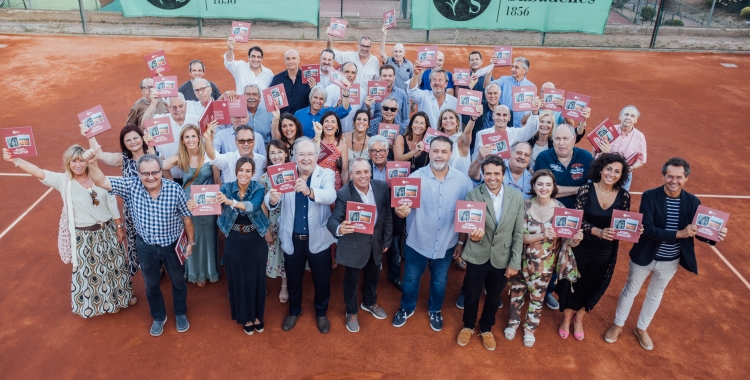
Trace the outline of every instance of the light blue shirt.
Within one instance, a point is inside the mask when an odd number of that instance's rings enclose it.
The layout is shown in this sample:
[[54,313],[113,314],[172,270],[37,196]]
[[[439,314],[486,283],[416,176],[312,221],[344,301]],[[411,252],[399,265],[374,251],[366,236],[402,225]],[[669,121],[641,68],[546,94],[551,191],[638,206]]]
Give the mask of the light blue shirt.
[[437,124],[440,112],[446,109],[455,110],[457,105],[457,98],[446,93],[442,105],[438,105],[438,102],[432,91],[424,90],[420,90],[417,88],[409,88],[408,93],[410,99],[417,103],[419,111],[425,112],[428,116],[431,128],[437,129]]
[[446,177],[441,182],[436,179],[430,165],[416,171],[408,177],[413,178],[421,178],[420,201],[420,208],[412,209],[406,220],[408,235],[406,244],[422,255],[430,259],[444,259],[447,250],[457,244],[458,238],[458,233],[454,232],[454,224],[456,205],[457,200],[465,200],[467,192],[473,189],[473,184],[469,177],[450,166]]
[[515,182],[510,171],[509,160],[504,160],[507,170],[504,176],[503,180],[503,184],[522,192],[524,199],[530,199],[531,195],[527,194],[531,191],[531,183],[532,173],[527,169],[524,170],[522,176]]
[[309,106],[295,112],[294,116],[298,119],[303,128],[303,135],[312,139],[315,137],[315,133],[313,125],[313,122],[320,122],[321,117],[328,111],[333,111],[341,119],[347,116],[352,109],[351,106],[344,108],[343,106],[331,107],[323,107],[313,116]]
[[[235,139],[235,131],[230,124],[229,127],[219,130],[214,137],[214,148],[218,154],[224,154],[230,152],[234,152],[238,150]],[[253,134],[255,139],[253,152],[262,156],[266,156],[265,146],[265,142],[262,136],[257,131]]]
[[[410,118],[410,103],[409,98],[406,92],[400,88],[396,88],[394,82],[393,90],[388,97],[392,97],[397,100],[398,111],[395,120],[404,127],[408,125]],[[382,103],[374,103],[372,107],[373,111],[373,119],[380,117],[382,117]]]
[[[266,110],[265,102],[261,100],[256,110],[255,114],[253,114],[248,111],[249,116],[248,123],[254,130],[256,133],[261,135],[264,141],[270,141],[271,137],[271,123],[274,115]],[[257,142],[255,146],[258,146]],[[265,154],[265,152],[261,154]]]
[[503,76],[492,82],[497,84],[501,90],[501,97],[500,95],[499,103],[508,107],[513,113],[513,128],[517,128],[521,127],[521,120],[527,111],[513,111],[512,87],[517,86],[534,86],[534,84],[525,77],[519,82],[515,80],[512,76]]

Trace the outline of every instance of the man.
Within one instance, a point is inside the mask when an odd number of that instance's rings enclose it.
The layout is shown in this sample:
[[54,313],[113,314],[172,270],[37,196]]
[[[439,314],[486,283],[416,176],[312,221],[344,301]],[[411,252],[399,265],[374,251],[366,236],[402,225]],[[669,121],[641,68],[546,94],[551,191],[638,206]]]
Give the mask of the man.
[[175,253],[175,247],[183,229],[189,241],[184,251],[185,257],[190,257],[195,243],[194,230],[184,191],[180,186],[171,181],[162,179],[162,164],[160,159],[153,155],[147,154],[139,158],[137,162],[139,177],[119,178],[115,177],[109,178],[104,175],[97,163],[101,149],[86,151],[90,177],[94,184],[122,198],[130,211],[133,218],[137,235],[136,244],[150,310],[153,321],[150,331],[151,336],[160,336],[167,318],[165,305],[160,286],[161,275],[160,270],[164,268],[172,284],[172,292],[177,331],[184,332],[188,330],[189,324],[186,314],[187,290],[184,267]]
[[[233,151],[237,151],[238,147],[236,144],[236,131],[239,126],[248,125],[249,127],[249,116],[230,116],[231,124],[222,127],[220,126],[216,128],[213,145],[215,150],[220,154],[227,153]],[[264,138],[253,128],[254,134],[253,148],[252,151],[262,156],[266,154]],[[234,172],[234,167],[232,167],[230,171]],[[258,170],[256,170],[257,175]]]
[[212,88],[209,82],[203,78],[198,78],[193,80],[193,84],[194,92],[197,97],[198,101],[186,100],[186,114],[191,115],[199,119],[202,115],[208,105],[212,100]]
[[431,91],[432,90],[429,79],[431,74],[432,70],[442,70],[446,71],[446,75],[448,76],[448,81],[446,87],[446,93],[455,96],[454,89],[454,85],[451,72],[443,69],[444,59],[444,53],[439,50],[437,54],[436,65],[434,68],[430,68],[424,71],[420,79],[419,89]]
[[[247,97],[248,120],[246,124],[250,125],[254,130],[258,134],[263,138],[259,141],[270,141],[271,137],[271,126],[273,118],[273,114],[267,111],[265,103],[261,97],[261,91],[259,86],[255,84],[251,84],[244,87],[244,93]],[[265,150],[265,144],[255,144],[262,146]],[[261,154],[265,154],[264,150]]]
[[282,84],[285,90],[289,105],[283,109],[283,112],[293,114],[297,111],[310,105],[309,96],[311,89],[307,82],[302,78],[302,74],[299,68],[300,57],[297,51],[291,49],[284,52],[284,58],[286,70],[274,76],[269,86],[271,87]]
[[214,130],[209,127],[204,135],[206,146],[206,153],[211,160],[211,165],[221,170],[221,183],[227,183],[236,181],[236,177],[235,168],[237,161],[240,157],[249,157],[253,159],[255,163],[255,171],[252,180],[258,181],[263,173],[266,166],[267,160],[265,156],[254,152],[255,141],[258,136],[249,125],[244,124],[232,129],[236,145],[236,149],[222,153],[217,154],[214,145]]
[[342,64],[346,62],[352,62],[356,65],[358,74],[357,79],[358,83],[366,85],[367,81],[377,80],[380,63],[379,59],[370,53],[372,43],[370,37],[362,37],[359,41],[359,50],[343,52],[334,48],[330,28],[326,29],[327,38],[327,49],[333,50],[335,57],[335,62]]
[[[180,86],[178,90],[184,96],[186,100],[199,101],[194,92],[192,80],[205,77],[205,65],[199,60],[192,60],[189,65],[189,73],[192,78]],[[212,99],[217,100],[221,94],[220,90],[214,83],[209,81],[209,83],[212,89]]]
[[323,114],[329,111],[333,111],[340,119],[346,117],[352,109],[349,105],[349,98],[350,94],[348,90],[343,92],[343,100],[341,106],[333,107],[324,107],[326,100],[327,94],[322,85],[316,85],[310,90],[309,99],[309,106],[299,110],[293,114],[300,122],[303,128],[303,134],[310,138],[315,137],[315,131],[313,127],[313,122],[319,122]]
[[575,201],[579,187],[588,181],[587,175],[593,156],[587,151],[574,146],[576,136],[573,127],[567,124],[561,124],[554,129],[552,135],[554,147],[539,154],[535,162],[534,171],[542,169],[550,169],[555,176],[558,188],[556,198],[568,208],[575,208]]
[[386,181],[387,179],[386,167],[389,148],[388,140],[384,137],[380,135],[374,135],[369,138],[368,145],[368,149],[371,166],[372,179],[382,181]]
[[503,184],[509,187],[517,190],[522,193],[524,199],[530,199],[531,181],[532,174],[528,169],[532,153],[532,147],[527,141],[517,141],[511,148],[511,158],[504,161],[508,170],[507,174],[503,176]]
[[[316,82],[313,78],[308,78],[308,83],[311,88],[320,83],[324,88],[328,88],[330,84],[330,70],[332,67],[334,60],[334,52],[330,49],[325,49],[320,53],[319,74],[320,81]],[[350,83],[354,83],[354,81],[350,79]]]
[[[484,88],[484,98],[482,102],[484,111],[476,120],[474,129],[472,131],[472,141],[476,141],[476,136],[479,131],[491,128],[494,126],[494,119],[493,117],[495,108],[499,105],[500,89],[498,85],[494,83],[491,83]],[[471,145],[470,152],[473,156],[476,143]],[[511,118],[508,122],[508,124],[512,124],[512,113]]]
[[[479,51],[472,51],[469,55],[469,59],[468,59],[470,70],[470,75],[474,76],[473,75],[482,68],[484,67],[483,61],[483,57]],[[491,79],[491,73],[490,73],[477,77],[478,79],[477,83],[474,86],[469,88],[470,89],[476,91],[484,91],[484,89]]]
[[[399,124],[405,128],[408,125],[410,117],[410,111],[409,106],[410,102],[409,97],[404,89],[395,86],[396,82],[396,70],[392,65],[386,64],[380,67],[380,80],[388,82],[388,90],[389,94],[388,98],[392,98],[396,100],[398,107],[398,111],[396,118]],[[374,103],[373,119],[382,117],[382,103]]]
[[[153,118],[169,116],[170,126],[174,141],[172,143],[159,145],[154,147],[160,156],[165,159],[178,154],[180,142],[180,134],[183,126],[187,124],[198,125],[199,121],[197,116],[191,115],[186,115],[186,103],[183,94],[179,92],[177,97],[169,98],[170,102],[168,108],[170,113],[166,114],[155,114],[157,102],[154,101],[155,93],[153,93],[151,103],[144,113],[143,119],[146,120]],[[174,181],[181,185],[182,172],[177,164],[170,170]]]
[[[715,246],[715,241],[696,236],[699,226],[691,223],[701,202],[696,196],[684,190],[684,186],[690,174],[690,166],[683,158],[672,157],[662,167],[664,185],[644,192],[641,200],[639,212],[643,215],[642,225],[643,231],[638,242],[631,248],[628,279],[620,295],[617,306],[614,324],[605,334],[605,341],[614,344],[622,330],[634,301],[647,277],[652,275],[637,324],[634,332],[643,348],[649,351],[653,349],[653,341],[646,331],[659,306],[665,289],[680,266],[693,273],[698,274],[696,256],[694,250],[694,238]],[[725,227],[718,231],[718,240],[723,241],[728,233]]]
[[318,154],[316,145],[311,139],[299,138],[294,145],[294,155],[299,177],[295,183],[294,192],[282,194],[273,188],[265,196],[264,202],[268,208],[272,210],[284,203],[278,220],[280,244],[283,251],[289,296],[289,314],[283,321],[282,330],[289,331],[294,327],[302,311],[302,282],[305,271],[305,263],[309,262],[315,293],[314,301],[316,313],[318,330],[325,335],[330,331],[330,324],[326,316],[330,295],[330,278],[332,271],[331,245],[335,239],[325,226],[331,214],[330,205],[335,202],[334,171],[317,165]]
[[435,127],[437,126],[438,119],[440,112],[446,109],[456,110],[457,100],[453,95],[448,95],[445,91],[448,76],[446,72],[441,70],[433,70],[430,76],[430,83],[433,91],[421,90],[418,89],[419,79],[424,68],[420,65],[416,65],[414,70],[415,74],[410,83],[408,94],[411,100],[418,104],[418,111],[423,111],[428,115],[430,126]]
[[256,84],[261,91],[269,87],[274,75],[272,71],[262,65],[263,59],[263,52],[261,48],[257,46],[251,47],[248,51],[248,62],[236,60],[234,60],[234,49],[236,41],[230,36],[227,40],[227,45],[228,49],[224,56],[224,64],[226,68],[232,75],[235,81],[236,91],[241,92],[245,89],[247,85]]
[[393,327],[401,327],[415,311],[420,281],[426,267],[430,267],[430,296],[428,304],[428,310],[430,318],[430,327],[435,331],[441,331],[443,324],[441,310],[444,298],[448,269],[452,260],[460,256],[463,250],[463,245],[456,245],[458,241],[458,234],[454,232],[454,213],[456,201],[465,199],[467,193],[473,186],[471,180],[464,174],[448,165],[452,152],[453,142],[445,136],[437,136],[431,142],[429,157],[430,165],[422,168],[411,174],[409,178],[421,178],[421,208],[411,210],[411,204],[407,203],[396,208],[397,215],[407,219],[407,238],[404,250],[405,263],[401,306],[394,317]]
[[[501,104],[495,107],[493,117],[494,124],[493,128],[484,129],[477,133],[474,143],[474,153],[472,158],[479,161],[471,162],[474,168],[473,172],[478,174],[481,161],[492,151],[492,144],[482,145],[482,136],[498,132],[505,131],[508,137],[508,146],[512,146],[519,141],[526,141],[533,137],[538,128],[538,111],[534,111],[534,113],[523,128],[513,129],[508,129],[508,123],[511,117],[511,110],[506,106]],[[538,96],[534,101],[535,105],[542,104]],[[473,171],[470,166],[470,173]]]
[[[341,118],[342,130],[342,134],[353,130],[353,121],[356,111],[363,108],[370,110],[375,100],[371,97],[367,96],[367,86],[360,84],[358,93],[359,99],[358,104],[351,105],[351,109],[347,116]],[[350,93],[333,84],[329,84],[325,89],[326,94],[326,98],[324,106],[331,108],[336,107],[343,102],[341,93]],[[341,68],[343,73],[350,84],[355,84],[357,73],[357,66],[350,62],[346,62]]]
[[[523,57],[515,58],[511,67],[511,76],[503,76],[493,82],[498,84],[501,90],[500,104],[505,105],[512,109],[513,100],[512,97],[512,87],[517,86],[534,86],[534,84],[526,78],[530,65],[529,61]],[[514,111],[513,116],[513,121],[512,128],[518,128],[522,126],[521,122],[525,113],[529,111]],[[489,83],[491,79],[488,77],[485,78],[485,86]],[[491,61],[493,64],[497,62],[497,58],[493,57]]]
[[[358,157],[349,163],[349,177],[351,181],[337,192],[336,204],[327,224],[328,230],[338,238],[336,257],[337,263],[345,267],[344,280],[344,299],[346,307],[346,329],[351,332],[359,332],[357,297],[357,288],[360,272],[363,272],[363,301],[360,307],[378,319],[387,319],[387,313],[376,303],[377,299],[376,291],[383,253],[387,252],[392,236],[392,225],[389,188],[385,181],[371,180],[370,162],[364,158]],[[357,233],[349,219],[346,211],[348,202],[362,203],[376,206],[376,212],[373,216],[374,230],[373,234]]]
[[496,343],[491,331],[500,302],[501,293],[507,283],[507,279],[517,274],[521,267],[521,260],[523,245],[524,215],[524,202],[522,194],[513,188],[503,186],[506,167],[500,156],[489,156],[482,163],[481,171],[484,177],[484,183],[467,193],[466,200],[473,202],[482,202],[486,203],[485,227],[474,230],[466,241],[467,234],[460,234],[459,243],[467,241],[462,257],[467,265],[463,286],[465,294],[465,307],[463,315],[463,327],[457,336],[457,343],[461,346],[466,346],[474,332],[482,288],[486,289],[487,294],[479,322],[481,335],[485,348],[491,351],[496,348]]
[[129,112],[127,119],[126,124],[132,124],[141,127],[144,113],[146,109],[150,106],[152,102],[155,102],[156,112],[162,114],[168,112],[167,105],[164,101],[156,95],[156,91],[154,88],[154,81],[150,78],[146,78],[141,81],[140,86],[142,97],[134,103]]
[[[392,49],[392,57],[387,56],[385,44],[388,28],[387,30],[385,24],[382,29],[383,35],[380,45],[379,54],[384,65],[389,65],[393,68],[395,76],[395,87],[405,91],[407,90],[407,83],[413,76],[413,64],[405,58],[405,50],[404,45],[399,43],[394,45]],[[393,79],[389,85],[390,86],[394,86]],[[385,80],[382,77],[382,66],[381,69],[381,80]]]

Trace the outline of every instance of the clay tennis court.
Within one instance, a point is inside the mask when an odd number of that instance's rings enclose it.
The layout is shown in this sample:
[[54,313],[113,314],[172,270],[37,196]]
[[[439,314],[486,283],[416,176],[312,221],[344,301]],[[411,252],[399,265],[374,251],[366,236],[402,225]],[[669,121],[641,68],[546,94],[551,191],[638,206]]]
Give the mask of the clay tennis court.
[[[592,96],[592,124],[609,117],[616,120],[622,106],[633,103],[643,112],[637,126],[648,138],[648,164],[636,172],[631,190],[638,193],[661,184],[660,164],[677,154],[690,161],[693,173],[685,188],[690,192],[719,197],[701,197],[704,205],[730,212],[728,240],[713,248],[696,243],[699,276],[680,269],[668,288],[649,331],[656,347],[650,353],[641,348],[632,332],[645,292],[643,288],[619,341],[609,345],[601,338],[613,320],[616,301],[627,277],[629,243],[621,244],[615,276],[605,296],[585,321],[585,341],[561,340],[556,331],[563,314],[545,308],[534,348],[524,348],[521,338],[506,342],[501,333],[507,322],[507,306],[499,310],[494,332],[499,346],[494,352],[486,351],[476,335],[466,348],[455,344],[463,313],[454,306],[464,275],[452,266],[443,311],[445,326],[442,332],[433,332],[428,325],[426,275],[415,314],[402,329],[391,327],[391,318],[400,304],[400,293],[381,275],[378,301],[390,315],[382,321],[360,312],[361,331],[353,335],[344,328],[343,267],[334,270],[330,309],[331,333],[323,336],[315,327],[310,276],[305,277],[304,312],[293,331],[280,331],[289,306],[278,302],[280,280],[269,280],[265,333],[247,336],[230,317],[225,278],[202,289],[189,283],[188,314],[192,328],[182,335],[175,332],[168,279],[162,281],[169,317],[163,336],[155,338],[148,334],[151,320],[140,273],[133,278],[138,304],[120,312],[86,320],[70,313],[70,265],[62,264],[57,249],[57,229],[62,203],[60,195],[29,176],[21,176],[11,163],[0,162],[0,184],[4,198],[0,203],[0,259],[3,263],[0,284],[0,368],[4,379],[59,378],[303,378],[330,379],[431,378],[487,379],[492,378],[745,378],[750,372],[750,333],[749,324],[750,292],[750,252],[742,246],[750,237],[750,185],[746,123],[750,92],[750,56],[731,54],[549,49],[514,48],[514,54],[531,60],[529,79],[538,85],[552,80],[558,87]],[[131,105],[140,97],[138,82],[148,74],[141,56],[163,48],[180,83],[188,79],[187,64],[192,59],[202,59],[207,67],[206,78],[216,83],[222,91],[233,89],[234,81],[221,62],[227,45],[221,40],[51,36],[45,35],[4,35],[0,36],[3,98],[0,128],[33,125],[39,156],[28,160],[46,169],[60,171],[62,152],[73,143],[87,144],[78,131],[77,113],[102,103],[114,130],[98,137],[106,151],[119,151],[118,132]],[[282,52],[291,47],[300,51],[303,63],[316,63],[325,42],[256,41],[265,51],[264,65],[276,72],[283,70]],[[443,46],[449,69],[468,66],[466,59],[475,46]],[[407,45],[407,58],[414,59],[416,45]],[[239,43],[237,57],[245,57],[247,46]],[[337,48],[355,49],[353,44],[341,44]],[[725,68],[721,63],[735,63],[738,68]],[[490,54],[493,47],[475,47]],[[634,211],[641,197],[634,194]],[[109,167],[107,174],[120,175]],[[507,289],[502,298],[509,303]],[[578,145],[589,149],[588,141]]]

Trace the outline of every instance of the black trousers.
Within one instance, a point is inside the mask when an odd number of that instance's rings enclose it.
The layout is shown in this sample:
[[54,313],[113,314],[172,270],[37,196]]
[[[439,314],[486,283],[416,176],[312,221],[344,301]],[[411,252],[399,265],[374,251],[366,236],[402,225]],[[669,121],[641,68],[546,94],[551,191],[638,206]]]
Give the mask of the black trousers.
[[314,300],[314,304],[316,311],[316,315],[319,317],[326,315],[330,298],[330,278],[332,274],[332,263],[330,246],[321,252],[315,253],[310,252],[309,247],[309,240],[302,240],[293,235],[293,242],[294,252],[290,255],[284,252],[285,266],[289,296],[290,315],[299,315],[302,310],[302,286],[305,269],[305,263],[308,262],[311,271],[315,293]]
[[370,306],[376,304],[377,298],[376,292],[380,271],[380,265],[374,262],[373,257],[371,252],[368,262],[363,268],[359,268],[345,267],[344,279],[343,286],[346,309],[346,314],[357,314],[358,310],[357,303],[357,288],[360,272],[363,272],[363,283],[362,287],[363,297],[363,305]]
[[499,307],[501,292],[505,287],[508,280],[505,276],[506,268],[498,269],[493,267],[489,259],[485,264],[477,265],[466,261],[467,266],[464,279],[463,290],[465,293],[465,305],[463,317],[464,328],[474,329],[476,323],[479,305],[479,300],[483,288],[487,289],[487,293],[479,324],[481,333],[490,331],[495,322],[495,316]]
[[401,268],[400,259],[401,253],[400,249],[401,243],[401,234],[405,226],[405,220],[397,216],[394,210],[392,215],[393,225],[393,237],[388,251],[384,253],[386,259],[387,269],[387,276],[389,281],[394,282],[400,280],[401,274]]

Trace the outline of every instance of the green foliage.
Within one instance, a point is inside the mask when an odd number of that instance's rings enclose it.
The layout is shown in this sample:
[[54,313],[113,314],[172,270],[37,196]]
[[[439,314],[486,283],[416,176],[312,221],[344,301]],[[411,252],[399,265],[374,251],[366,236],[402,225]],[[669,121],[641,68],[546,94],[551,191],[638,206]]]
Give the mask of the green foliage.
[[746,19],[750,20],[750,6],[748,7],[746,7],[741,10],[740,15],[745,19]]
[[613,5],[615,8],[622,9],[625,5],[625,4],[629,2],[631,0],[613,0]]
[[665,20],[662,25],[669,26],[684,26],[684,22],[682,20],[678,19],[668,19],[670,20]]
[[640,16],[641,16],[641,20],[646,21],[652,21],[656,14],[656,10],[654,7],[650,6],[646,6],[641,9]]

